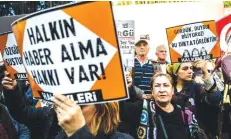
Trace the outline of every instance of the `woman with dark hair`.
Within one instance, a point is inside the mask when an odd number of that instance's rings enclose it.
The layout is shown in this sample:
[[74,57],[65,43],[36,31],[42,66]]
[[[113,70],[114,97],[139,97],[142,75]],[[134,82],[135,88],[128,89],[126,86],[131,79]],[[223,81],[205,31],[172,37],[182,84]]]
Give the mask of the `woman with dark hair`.
[[[218,89],[215,81],[212,76],[208,73],[207,68],[206,61],[202,60],[197,60],[197,61],[193,63],[193,64],[189,62],[187,63],[175,63],[171,65],[167,65],[167,69],[168,73],[172,75],[174,83],[173,82],[174,88],[175,102],[181,106],[186,107],[187,107],[192,111],[195,113],[196,117],[203,126],[207,135],[211,135],[212,137],[216,136],[217,120],[219,111],[219,107],[218,107],[222,97],[221,98],[221,93]],[[202,74],[203,84],[197,83],[193,80],[193,65],[195,69],[200,69]]]
[[186,49],[185,49],[183,54],[182,57],[185,58],[190,58],[190,54],[188,50]]
[[192,51],[191,57],[199,57],[200,55],[200,53],[198,49],[196,48],[195,47]]
[[204,46],[203,48],[202,46],[200,54],[202,56],[206,56],[208,54]]

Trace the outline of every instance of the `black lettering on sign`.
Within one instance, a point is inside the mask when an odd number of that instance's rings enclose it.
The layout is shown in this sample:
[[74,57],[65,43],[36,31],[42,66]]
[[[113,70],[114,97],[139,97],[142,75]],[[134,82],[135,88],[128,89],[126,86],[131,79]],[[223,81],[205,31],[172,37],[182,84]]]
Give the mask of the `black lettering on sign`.
[[59,40],[60,38],[57,30],[56,23],[57,22],[49,22],[49,27],[51,35],[52,40]]
[[128,30],[124,30],[122,34],[124,35],[121,37],[126,36],[124,37],[129,36],[134,36],[134,30],[132,29]]
[[22,57],[13,57],[15,58],[11,58],[5,59],[5,60],[8,66],[13,66],[22,65],[23,63],[22,59],[20,58]]
[[86,49],[84,46],[81,42],[77,42],[79,43],[80,52],[81,56],[81,59],[85,59],[85,55],[88,55],[89,50],[90,52],[90,54],[93,59],[94,55],[92,45],[91,40],[88,40],[87,43]]
[[177,43],[173,43],[171,44],[173,48],[176,47],[177,47]]
[[185,27],[183,28],[174,30],[174,33],[177,34],[191,32],[192,31],[191,27]]
[[200,30],[210,29],[210,26],[208,25],[196,25],[198,26],[194,26],[194,29],[195,31]]
[[[90,90],[90,91],[74,92],[75,93],[62,94],[64,95],[70,99],[76,102],[78,102],[78,104],[85,104],[99,102],[104,101],[103,97],[102,96],[102,90]],[[38,91],[38,94],[39,92],[41,98],[48,101],[51,101],[52,96],[53,98],[53,93],[49,92],[42,91]]]
[[[79,67],[76,71],[75,67],[65,68],[64,69],[68,79],[69,79],[71,84],[74,84],[76,80],[77,81],[80,83],[85,82],[99,80],[106,79],[106,75],[104,69],[105,68],[102,62],[98,63],[100,64],[90,64],[84,68],[84,66],[80,65],[79,66]],[[76,74],[75,73],[75,72],[80,72]]]
[[5,47],[5,53],[6,55],[10,55],[19,54],[18,46],[14,45],[11,47]]
[[64,44],[63,43],[61,47],[62,55],[62,62],[64,62],[66,60],[72,61],[72,60]]
[[50,38],[48,38],[45,30],[45,27],[42,23],[42,28],[44,36],[46,42],[50,41]]
[[102,54],[105,55],[107,55],[107,53],[103,44],[100,38],[97,38],[97,49],[96,56],[98,56]]
[[71,67],[70,73],[69,70],[66,68],[64,68],[65,71],[68,77],[68,78],[73,85],[75,80],[74,79],[74,67]]
[[83,82],[84,81],[90,81],[82,65],[80,65],[79,68],[79,83]]
[[[37,25],[33,27],[27,28],[27,33],[29,41],[30,39],[30,44],[32,45],[41,43],[46,42],[57,40],[58,40],[62,37],[63,38],[67,38],[71,36],[76,36],[75,26],[73,20],[73,18],[68,18],[70,19],[64,19],[56,21],[52,21],[47,24],[45,24]],[[47,33],[48,32],[50,33]]]
[[27,66],[40,65],[46,65],[53,64],[53,60],[51,58],[51,53],[50,49],[46,48],[44,48],[42,49],[35,50],[29,51],[24,51],[23,54],[25,61]]
[[96,77],[97,80],[101,80],[98,74],[97,73],[98,69],[97,65],[93,64],[91,64],[90,66],[89,64],[89,69],[92,82],[93,81],[94,81]]
[[[92,45],[92,41],[90,40],[87,41],[87,45],[86,46],[81,42],[79,42],[76,44],[71,43],[67,46],[63,44],[61,46],[61,53],[62,57],[61,60],[62,62],[69,61],[78,60],[82,59],[91,58],[98,57],[102,55],[108,55],[104,45],[100,38],[97,38],[96,41],[96,46],[94,46]],[[96,48],[94,51],[93,47],[97,47]],[[71,50],[70,50],[66,48],[71,48]]]
[[[42,37],[38,27],[39,26],[35,26],[36,34],[37,39],[36,37],[37,43],[36,41],[37,45],[39,43],[41,42],[39,41],[44,42],[43,37]],[[45,36],[45,35],[44,34],[44,36]]]
[[57,70],[55,69],[51,70],[31,70],[31,73],[34,80],[37,84],[46,85],[56,86],[60,85],[59,79],[58,77]]

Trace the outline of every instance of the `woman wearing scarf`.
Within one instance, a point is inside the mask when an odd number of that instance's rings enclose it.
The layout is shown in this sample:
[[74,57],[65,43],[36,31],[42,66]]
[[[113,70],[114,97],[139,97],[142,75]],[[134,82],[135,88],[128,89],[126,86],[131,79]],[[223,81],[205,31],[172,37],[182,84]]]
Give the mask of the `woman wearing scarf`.
[[191,111],[184,107],[181,107],[172,103],[171,102],[174,91],[172,79],[168,74],[158,73],[152,78],[151,85],[152,95],[154,99],[150,100],[146,100],[144,99],[137,101],[134,103],[126,101],[121,101],[120,103],[121,119],[129,123],[134,123],[137,130],[137,136],[134,138],[143,139],[195,139],[206,138],[202,131],[200,129],[195,118],[195,117]]
[[[179,105],[183,107],[187,107],[192,111],[193,111],[200,124],[204,129],[206,133],[211,139],[215,138],[217,130],[217,124],[219,111],[219,107],[218,107],[221,100],[221,93],[218,89],[215,81],[212,75],[209,74],[207,69],[207,65],[206,61],[202,60],[198,60],[193,63],[175,63],[171,65],[167,65],[167,72],[172,75],[173,79],[174,93],[174,102]],[[193,72],[196,77],[193,80]]]

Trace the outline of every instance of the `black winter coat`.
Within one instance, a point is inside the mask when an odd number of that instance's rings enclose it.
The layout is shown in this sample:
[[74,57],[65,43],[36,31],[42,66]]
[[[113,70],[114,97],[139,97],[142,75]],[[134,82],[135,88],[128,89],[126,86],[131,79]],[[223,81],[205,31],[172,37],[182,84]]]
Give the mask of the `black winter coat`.
[[127,134],[122,133],[118,132],[113,133],[115,134],[110,135],[106,135],[103,133],[99,133],[94,137],[90,132],[87,126],[86,125],[84,126],[73,134],[71,137],[67,137],[64,131],[60,132],[60,134],[54,139],[134,139],[134,138]]

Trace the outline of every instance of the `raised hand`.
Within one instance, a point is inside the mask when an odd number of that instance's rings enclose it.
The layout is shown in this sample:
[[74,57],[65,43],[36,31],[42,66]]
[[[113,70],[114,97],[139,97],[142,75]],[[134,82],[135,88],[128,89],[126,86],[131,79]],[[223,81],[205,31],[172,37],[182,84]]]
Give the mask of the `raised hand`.
[[69,99],[63,95],[57,94],[55,94],[53,99],[55,111],[56,111],[59,125],[61,126],[69,138],[71,136],[82,127],[86,124],[82,111],[79,105],[78,105],[73,101]]
[[17,85],[17,81],[12,79],[9,77],[9,73],[6,71],[5,71],[4,75],[4,79],[3,77],[1,84],[2,82],[3,87],[8,90],[14,90],[15,89]]

